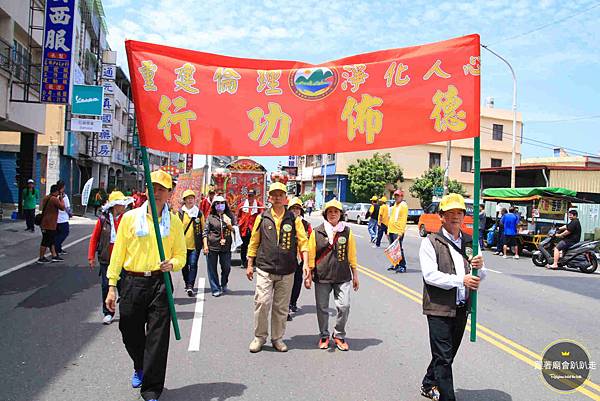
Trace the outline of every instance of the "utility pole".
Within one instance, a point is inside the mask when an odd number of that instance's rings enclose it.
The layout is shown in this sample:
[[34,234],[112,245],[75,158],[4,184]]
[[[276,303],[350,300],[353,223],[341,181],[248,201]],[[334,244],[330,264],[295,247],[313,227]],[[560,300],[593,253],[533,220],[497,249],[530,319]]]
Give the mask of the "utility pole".
[[451,155],[451,140],[447,140],[446,151],[446,164],[443,183],[444,195],[447,195],[449,192],[448,184],[449,180],[450,159]]

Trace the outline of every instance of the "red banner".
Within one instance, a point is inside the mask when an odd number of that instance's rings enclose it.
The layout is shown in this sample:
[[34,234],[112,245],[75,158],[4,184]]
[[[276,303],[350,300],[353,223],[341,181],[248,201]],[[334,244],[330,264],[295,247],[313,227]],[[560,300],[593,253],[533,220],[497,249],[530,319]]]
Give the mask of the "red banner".
[[141,143],[147,147],[171,152],[222,155],[294,155],[332,153],[398,147],[479,136],[480,82],[480,58],[479,35],[474,34],[433,44],[361,54],[317,65],[299,62],[236,58],[134,41],[126,41],[127,52]]

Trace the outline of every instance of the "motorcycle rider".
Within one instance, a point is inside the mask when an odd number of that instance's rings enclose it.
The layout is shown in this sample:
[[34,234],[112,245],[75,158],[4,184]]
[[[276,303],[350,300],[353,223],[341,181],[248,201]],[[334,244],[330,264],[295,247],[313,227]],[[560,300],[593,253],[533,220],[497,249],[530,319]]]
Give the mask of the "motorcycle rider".
[[562,232],[554,236],[558,238],[561,238],[561,240],[554,249],[553,256],[553,264],[546,267],[550,269],[558,269],[558,263],[560,256],[560,252],[566,252],[571,247],[580,241],[581,233],[581,225],[578,219],[578,212],[575,210],[569,210],[568,216],[570,220],[569,224],[561,226],[558,230]]

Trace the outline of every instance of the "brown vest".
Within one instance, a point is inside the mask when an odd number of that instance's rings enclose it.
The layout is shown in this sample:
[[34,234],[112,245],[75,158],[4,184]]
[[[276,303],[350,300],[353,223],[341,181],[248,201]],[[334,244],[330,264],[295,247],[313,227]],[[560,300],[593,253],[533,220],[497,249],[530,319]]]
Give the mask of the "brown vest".
[[271,207],[261,214],[261,220],[259,228],[261,237],[256,259],[256,266],[262,270],[272,274],[285,275],[294,273],[298,265],[297,258],[297,249],[298,245],[295,224],[295,215],[287,209],[282,220],[278,239],[277,234],[275,221],[272,215]]
[[[423,314],[427,315],[447,317],[455,317],[457,307],[456,303],[457,287],[447,290],[428,284],[424,280],[422,307],[423,305]],[[432,244],[435,250],[438,270],[444,273],[451,274],[456,274],[456,270],[454,264],[450,251],[450,247],[440,229],[440,233],[431,233],[427,238]],[[462,252],[464,255],[466,249],[472,247],[472,237],[462,232]],[[467,260],[463,258],[464,264],[465,274],[469,274],[471,269]],[[467,313],[470,309],[470,298],[467,291]]]
[[[216,215],[212,214],[209,214],[206,223],[208,230],[208,235],[207,237],[209,250],[216,252],[224,252],[231,251],[232,237],[231,229],[229,230],[223,220]],[[226,244],[222,245],[220,244],[221,236],[222,234]]]
[[316,255],[315,260],[317,261],[313,276],[313,281],[321,283],[333,283],[335,284],[347,282],[352,280],[352,274],[348,258],[348,251],[350,230],[347,226],[343,231],[338,234],[337,240],[331,249],[326,255],[322,256],[330,246],[324,224],[322,224],[314,230],[315,234],[316,248]]

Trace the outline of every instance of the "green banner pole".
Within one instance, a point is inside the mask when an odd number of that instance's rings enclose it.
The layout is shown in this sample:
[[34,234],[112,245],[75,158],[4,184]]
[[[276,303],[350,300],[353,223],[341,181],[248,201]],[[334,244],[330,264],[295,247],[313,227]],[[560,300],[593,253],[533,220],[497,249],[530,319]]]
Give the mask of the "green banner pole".
[[[165,256],[160,230],[153,187],[150,174],[151,173],[146,146],[140,146],[145,175],[146,184],[148,189],[148,199],[150,203],[155,235],[157,242],[159,252],[160,260],[165,261]],[[181,336],[175,309],[170,274],[167,272],[163,272],[169,307],[171,318],[176,340],[180,340]]]
[[[474,137],[474,183],[473,206],[473,256],[480,254],[479,243],[479,214],[480,192],[480,136]],[[470,295],[471,301],[471,319],[470,342],[476,342],[477,334],[477,291],[471,291]],[[471,275],[478,276],[478,269],[472,269]]]

